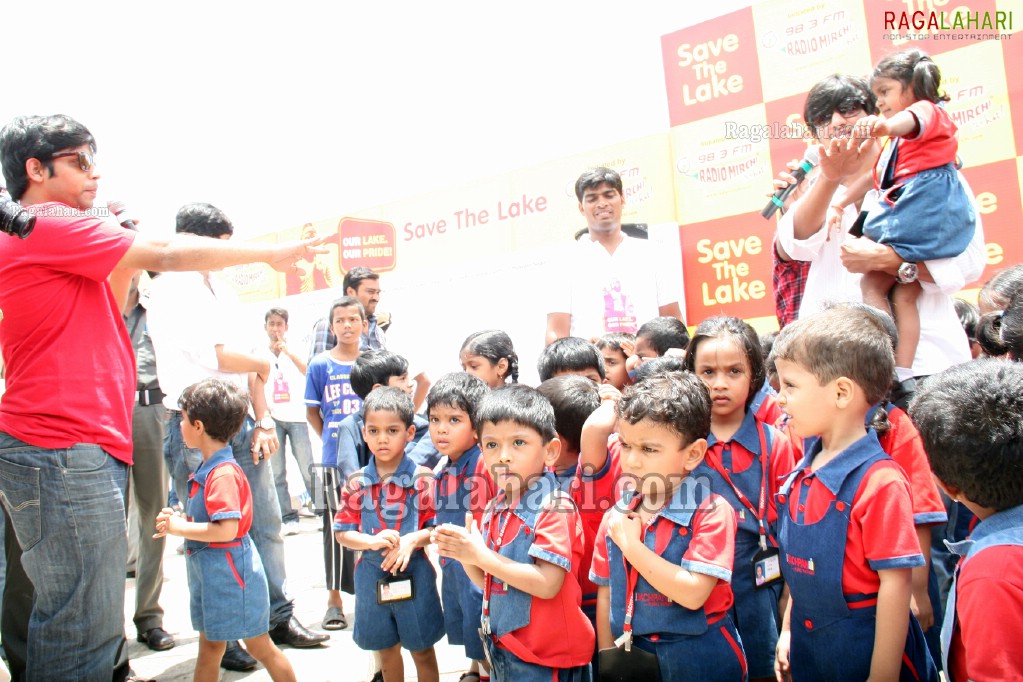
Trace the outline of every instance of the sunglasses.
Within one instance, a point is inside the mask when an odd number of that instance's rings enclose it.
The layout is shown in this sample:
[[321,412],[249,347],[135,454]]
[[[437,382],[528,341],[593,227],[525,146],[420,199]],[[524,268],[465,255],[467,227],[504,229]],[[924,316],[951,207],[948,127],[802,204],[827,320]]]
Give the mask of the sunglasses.
[[80,169],[85,172],[91,171],[95,164],[95,160],[93,155],[91,152],[79,151],[67,151],[65,152],[57,152],[51,156],[52,159],[64,157],[77,157],[77,163]]

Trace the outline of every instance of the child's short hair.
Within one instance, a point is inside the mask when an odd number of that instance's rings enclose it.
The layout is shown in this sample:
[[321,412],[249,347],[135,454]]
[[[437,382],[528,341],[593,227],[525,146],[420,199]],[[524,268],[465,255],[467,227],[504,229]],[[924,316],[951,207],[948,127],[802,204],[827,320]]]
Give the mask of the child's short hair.
[[877,403],[887,394],[895,374],[893,347],[884,324],[876,316],[861,308],[849,306],[836,306],[809,317],[800,319],[783,329],[776,340],[773,351],[775,359],[793,362],[805,368],[822,385],[844,376],[855,382],[864,392],[866,400],[871,404]]
[[414,422],[415,411],[412,399],[406,392],[396,387],[380,386],[369,393],[363,404],[363,413],[365,417],[374,412],[391,412],[400,418],[404,423],[406,428],[412,426]]
[[567,448],[574,452],[579,452],[581,445],[581,433],[586,419],[600,406],[599,387],[590,380],[578,375],[564,375],[546,380],[537,387],[537,391],[549,400],[554,410],[556,430],[559,436],[565,440]]
[[514,349],[512,340],[506,332],[499,330],[482,330],[469,335],[464,341],[460,349],[460,353],[465,352],[485,358],[492,364],[497,364],[502,358],[508,360],[508,375],[512,383],[517,383],[519,373],[518,356]]
[[611,350],[624,352],[622,347],[624,343],[634,343],[636,338],[634,334],[623,332],[611,332],[600,336],[594,343],[595,347],[601,350],[607,349]]
[[367,317],[365,309],[362,304],[357,298],[349,296],[345,296],[336,300],[331,304],[330,311],[328,318],[328,325],[333,322],[334,313],[337,308],[356,307],[358,310],[362,319],[366,321]]
[[538,359],[537,368],[541,381],[545,381],[562,372],[577,372],[592,369],[596,369],[602,381],[606,378],[605,367],[602,353],[592,344],[581,338],[575,337],[564,337],[555,341],[545,348]]
[[957,365],[925,380],[910,406],[909,412],[919,431],[934,474],[945,484],[959,488],[972,503],[997,510],[1009,509],[1023,504],[1023,476],[1018,475],[1023,465],[1023,365],[991,359],[980,359]]
[[998,272],[984,284],[978,296],[978,308],[990,311],[1004,309],[1015,294],[1023,290],[1023,264],[1018,264]]
[[386,386],[391,377],[406,374],[408,370],[408,363],[405,358],[391,351],[381,349],[362,352],[354,361],[350,374],[350,382],[353,392],[364,401],[375,385],[379,384]]
[[477,377],[466,372],[453,372],[441,376],[431,387],[427,396],[428,413],[436,407],[448,407],[460,409],[466,412],[474,429],[478,427],[476,415],[476,409],[480,402],[489,390],[487,384]]
[[534,430],[542,437],[544,444],[548,443],[556,437],[556,424],[554,410],[550,402],[535,389],[519,384],[510,384],[494,390],[484,396],[478,407],[476,416],[478,428],[482,429],[485,423],[497,424],[501,422],[509,421]]
[[955,297],[952,300],[956,313],[969,341],[972,343],[977,340],[977,329],[980,319],[979,311],[976,305],[961,298]]
[[214,440],[227,443],[240,431],[248,412],[249,402],[248,393],[236,385],[215,377],[211,377],[186,387],[179,399],[178,404],[190,422],[201,421],[208,436]]
[[664,425],[682,437],[686,445],[709,435],[711,426],[711,402],[709,392],[703,382],[690,372],[671,372],[649,377],[626,388],[617,406],[617,417],[631,424],[635,424],[645,419]]
[[645,380],[651,377],[662,375],[671,372],[685,371],[684,357],[676,355],[667,355],[660,357],[651,359],[640,364],[633,374],[633,382],[637,383]]
[[1018,361],[1023,359],[1023,291],[1012,296],[1005,309],[986,314],[981,318],[976,328],[976,339],[986,354],[992,357],[1002,357],[1010,353],[1013,359]]
[[747,323],[740,319],[728,316],[717,316],[706,319],[699,324],[685,354],[685,368],[690,371],[694,371],[696,353],[700,344],[707,339],[727,337],[731,339],[745,358],[750,370],[750,389],[745,404],[745,409],[749,408],[765,380],[766,374],[764,358],[756,331]]
[[684,324],[676,318],[668,316],[661,316],[648,321],[641,326],[636,335],[636,340],[643,338],[647,340],[648,345],[656,351],[659,356],[663,356],[670,348],[685,349],[690,340],[688,332]]

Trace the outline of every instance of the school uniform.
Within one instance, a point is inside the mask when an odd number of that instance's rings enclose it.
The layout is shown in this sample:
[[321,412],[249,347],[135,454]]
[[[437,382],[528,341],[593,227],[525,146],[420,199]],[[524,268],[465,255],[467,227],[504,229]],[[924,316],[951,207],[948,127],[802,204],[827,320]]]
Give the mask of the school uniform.
[[540,599],[507,584],[493,576],[485,575],[482,626],[488,657],[492,662],[494,680],[512,682],[587,682],[591,679],[589,664],[594,646],[594,630],[580,607],[581,593],[575,570],[583,556],[583,528],[573,502],[559,490],[554,474],[546,473],[533,479],[513,506],[509,506],[504,493],[499,491],[484,516],[482,531],[488,547],[499,554],[520,563],[531,564],[538,560],[553,564],[566,572],[561,590],[552,599]]
[[780,581],[757,588],[754,577],[754,562],[759,553],[777,549],[777,508],[774,498],[783,479],[795,466],[789,441],[772,427],[759,421],[752,406],[745,414],[742,424],[728,442],[718,441],[712,433],[708,437],[708,449],[703,465],[693,473],[698,475],[705,472],[712,491],[726,500],[737,515],[737,528],[732,589],[735,601],[730,614],[741,636],[751,677],[770,677],[774,675],[775,650],[781,625],[778,605],[783,585]]
[[953,552],[963,557],[958,567],[949,596],[941,637],[944,669],[951,682],[1023,679],[1023,651],[1018,640],[1023,629],[1023,505],[998,512],[979,523],[968,540],[948,544]]
[[[487,504],[494,494],[492,479],[487,475],[479,447],[475,444],[454,462],[449,461],[436,475],[436,521],[438,525],[448,523],[461,527],[465,525],[465,516],[468,511],[480,523]],[[444,627],[449,644],[464,646],[467,658],[481,661],[485,655],[479,635],[483,596],[482,590],[469,579],[460,561],[441,556],[440,560],[442,575],[441,594],[444,618]]]
[[757,418],[764,423],[773,426],[777,425],[784,415],[783,411],[777,401],[777,393],[765,378],[764,383],[756,394],[748,410],[746,411],[754,413]]
[[236,462],[231,447],[224,447],[203,463],[189,478],[188,520],[197,523],[234,519],[239,520],[236,538],[227,542],[203,542],[185,539],[186,562],[190,599],[190,613],[193,628],[205,634],[207,640],[218,641],[247,639],[268,633],[270,607],[268,586],[260,557],[248,534],[252,521],[252,498],[246,477]]
[[[353,639],[360,648],[367,650],[384,650],[399,644],[410,651],[420,651],[433,646],[444,634],[440,601],[436,586],[436,572],[422,549],[413,552],[404,574],[410,575],[414,585],[414,595],[411,599],[378,603],[379,587],[378,582],[392,575],[380,567],[385,553],[378,550],[362,552],[355,569],[356,606]],[[402,536],[435,525],[432,473],[417,466],[404,455],[395,472],[386,482],[382,482],[374,459],[354,476],[343,492],[333,527],[333,531],[354,531],[374,535],[386,529],[397,529]]]
[[[654,515],[643,530],[642,540],[646,546],[671,563],[692,572],[713,576],[718,582],[701,609],[689,609],[673,601],[650,585],[643,576],[627,565],[620,549],[606,533],[611,511],[606,514],[598,533],[590,579],[599,585],[610,587],[610,633],[617,639],[626,631],[626,612],[632,603],[633,614],[631,622],[632,645],[657,655],[662,680],[738,681],[747,679],[747,666],[739,635],[729,615],[733,600],[730,584],[735,547],[736,521],[733,509],[698,477],[691,475],[683,480],[666,506]],[[638,501],[634,490],[624,491],[621,503],[631,509]]]
[[[794,681],[808,680],[861,681],[868,677],[874,646],[877,598],[880,581],[877,571],[918,567],[924,564],[913,522],[909,485],[900,467],[883,451],[873,430],[815,472],[810,469],[814,458],[822,449],[818,438],[808,442],[804,458],[787,479],[778,495],[779,511],[778,535],[783,576],[791,591],[791,672]],[[910,614],[901,680],[937,680],[937,674],[915,617]]]

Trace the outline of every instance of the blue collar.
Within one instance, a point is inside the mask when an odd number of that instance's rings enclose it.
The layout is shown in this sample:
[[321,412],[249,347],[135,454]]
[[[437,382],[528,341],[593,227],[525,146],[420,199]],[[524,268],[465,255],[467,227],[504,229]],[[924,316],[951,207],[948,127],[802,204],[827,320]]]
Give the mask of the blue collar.
[[461,476],[465,475],[470,462],[473,458],[474,453],[478,454],[481,452],[479,446],[474,444],[471,448],[463,452],[457,461],[453,462],[448,459],[448,464],[445,470],[451,470],[457,476]]
[[[868,430],[864,437],[852,444],[824,466],[813,473],[836,497],[844,481],[854,470],[877,456],[879,452],[883,453],[876,434],[873,430]],[[813,460],[822,449],[822,441],[817,437],[808,448],[797,468],[802,469],[809,468]]]
[[[402,454],[402,459],[389,481],[403,488],[409,489],[414,487],[417,469],[416,464],[406,455]],[[363,485],[370,486],[381,483],[381,478],[376,466],[375,456],[363,470]]]
[[[536,516],[545,508],[547,501],[553,493],[560,490],[554,473],[544,471],[542,475],[536,477],[522,493],[514,506],[510,507],[511,511],[531,527],[534,525]],[[493,509],[495,512],[508,508],[506,494],[502,491],[495,496]]]
[[[677,487],[667,505],[658,512],[658,516],[666,518],[681,526],[690,526],[693,516],[703,505],[712,491],[694,475],[690,473]],[[632,489],[623,491],[620,504],[627,508],[637,493]]]
[[[738,430],[734,433],[729,442],[737,442],[754,455],[760,455],[760,441],[754,411],[751,409],[746,411],[744,418]],[[712,432],[707,439],[708,447],[711,447],[718,442]]]
[[1023,528],[1023,504],[996,513],[976,525],[969,538],[959,542],[945,542],[949,549],[959,556],[968,557],[972,552],[973,547],[986,538],[999,532],[1015,528]]
[[234,461],[233,451],[230,446],[226,446],[212,455],[209,459],[205,460],[189,478],[196,481],[199,485],[204,486],[207,478],[214,468],[226,462]]

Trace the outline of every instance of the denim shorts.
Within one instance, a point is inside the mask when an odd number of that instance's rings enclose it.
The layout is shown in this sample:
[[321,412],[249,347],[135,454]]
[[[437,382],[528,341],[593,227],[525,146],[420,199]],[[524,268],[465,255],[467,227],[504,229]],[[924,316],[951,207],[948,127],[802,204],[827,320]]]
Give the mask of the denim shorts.
[[187,557],[187,569],[190,594],[190,611],[193,628],[204,633],[207,639],[212,641],[243,640],[269,632],[269,593],[260,555],[247,535],[234,543],[215,543],[202,549],[190,551]]

